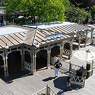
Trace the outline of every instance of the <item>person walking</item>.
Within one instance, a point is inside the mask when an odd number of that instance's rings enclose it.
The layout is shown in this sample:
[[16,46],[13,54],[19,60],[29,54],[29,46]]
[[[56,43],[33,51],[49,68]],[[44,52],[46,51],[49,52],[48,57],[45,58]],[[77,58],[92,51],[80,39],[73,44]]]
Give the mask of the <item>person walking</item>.
[[60,68],[62,65],[59,61],[58,59],[57,61],[54,65],[55,69],[55,78],[58,77],[58,73]]

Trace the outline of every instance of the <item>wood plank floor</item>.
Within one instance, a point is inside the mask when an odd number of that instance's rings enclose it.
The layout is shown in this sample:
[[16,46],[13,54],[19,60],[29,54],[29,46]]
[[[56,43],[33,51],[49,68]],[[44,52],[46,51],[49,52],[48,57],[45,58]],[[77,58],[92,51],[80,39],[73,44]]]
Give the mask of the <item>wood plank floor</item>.
[[[67,75],[65,74],[59,73],[59,77],[56,79],[52,78],[54,77],[54,69],[50,68],[42,71],[37,72],[33,75],[28,75],[21,77],[21,75],[12,76],[4,78],[1,78],[0,81],[0,95],[32,95],[37,91],[41,90],[42,89],[48,84],[54,91],[56,93],[59,95],[62,95],[63,93],[64,88],[66,85],[66,79]],[[64,92],[64,95],[95,95],[95,72],[94,70],[93,76],[92,76],[86,80],[85,86],[84,88],[80,88],[72,89],[72,91],[70,91]],[[65,62],[65,60],[62,64],[64,65],[62,66],[66,68],[66,65],[68,70],[68,64],[66,62],[69,62],[67,61]],[[95,47],[93,48],[92,46],[92,50],[91,47],[86,47],[86,49],[90,48],[92,51],[95,51]],[[65,69],[64,70],[65,72]]]
[[[41,90],[42,89],[48,84],[54,91],[56,93],[59,95],[61,95],[60,93],[62,92],[63,93],[64,88],[66,84],[66,75],[64,74],[59,73],[59,77],[57,79],[53,79],[54,75],[54,70],[52,69],[48,69],[41,72],[38,72],[33,75],[28,76],[15,79],[11,80],[13,81],[8,83],[1,79],[0,80],[0,95],[31,95],[37,91]],[[86,83],[84,88],[76,89],[72,89],[72,91],[70,91],[64,92],[64,95],[95,95],[95,90],[94,92],[95,86],[95,70],[93,75],[94,76],[92,76],[86,80]]]

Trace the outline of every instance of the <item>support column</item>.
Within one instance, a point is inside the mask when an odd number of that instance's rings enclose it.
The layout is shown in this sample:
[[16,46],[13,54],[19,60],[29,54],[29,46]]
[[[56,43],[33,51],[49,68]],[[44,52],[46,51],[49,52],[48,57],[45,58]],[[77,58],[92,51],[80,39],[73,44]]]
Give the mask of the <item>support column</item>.
[[64,41],[63,43],[63,54],[64,52]]
[[8,70],[8,54],[6,52],[6,76],[8,76],[9,75]]
[[72,56],[72,52],[73,44],[73,38],[70,42],[70,53],[69,60]]
[[24,70],[24,56],[25,54],[23,50],[19,53],[21,53],[21,70]]
[[48,50],[47,53],[47,69],[50,65],[50,60],[51,54],[51,50]]
[[6,59],[4,55],[3,55],[4,67],[4,76],[6,76],[6,60],[4,59]]
[[34,69],[33,58],[33,52],[31,50],[31,56],[30,54],[31,58],[31,73],[32,75],[35,71]]
[[78,50],[79,48],[80,50],[80,38],[81,40],[80,34],[78,34],[79,38]]
[[8,70],[8,56],[7,58],[8,54],[5,52],[3,57],[4,63],[4,76],[7,77],[9,75]]
[[36,72],[36,52],[34,52],[33,57],[33,72]]
[[87,44],[87,34],[88,32],[86,30],[86,34],[85,43],[85,48]]
[[93,46],[93,29],[91,29],[91,43]]
[[61,45],[60,48],[60,61],[62,59],[63,49],[63,45]]

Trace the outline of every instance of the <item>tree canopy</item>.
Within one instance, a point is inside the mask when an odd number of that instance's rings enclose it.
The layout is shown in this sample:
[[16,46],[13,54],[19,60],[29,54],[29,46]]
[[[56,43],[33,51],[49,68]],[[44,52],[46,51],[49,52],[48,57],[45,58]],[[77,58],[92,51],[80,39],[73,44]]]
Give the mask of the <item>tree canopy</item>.
[[62,0],[63,5],[66,7],[70,6],[70,1],[68,0]]
[[81,8],[85,8],[93,6],[95,4],[95,0],[70,0],[70,2],[71,2],[76,6]]
[[86,9],[81,9],[77,7],[71,6],[67,8],[66,9],[66,13],[65,11],[66,16],[66,20],[72,22],[79,23],[83,23],[84,20],[85,22],[85,20],[88,15],[90,19],[91,15],[91,14],[86,11],[84,10]]
[[8,14],[15,13],[17,11],[21,14],[25,13],[32,17],[38,16],[39,23],[40,22],[46,22],[55,21],[55,20],[63,22],[65,17],[64,14],[65,10],[62,0],[8,0],[8,3],[6,3],[6,13]]

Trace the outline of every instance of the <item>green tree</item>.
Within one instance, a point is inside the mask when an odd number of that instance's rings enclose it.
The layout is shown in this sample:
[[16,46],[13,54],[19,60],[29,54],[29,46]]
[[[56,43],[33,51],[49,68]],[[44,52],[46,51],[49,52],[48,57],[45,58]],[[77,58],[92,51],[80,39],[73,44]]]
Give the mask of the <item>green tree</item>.
[[62,0],[63,5],[66,7],[70,6],[70,1],[68,0]]
[[95,4],[92,8],[91,6],[91,14],[94,19],[95,15]]
[[8,3],[6,5],[6,13],[8,14],[13,13],[17,11],[21,14],[25,13],[32,17],[33,18],[36,16],[38,16],[38,21],[41,22],[46,22],[55,21],[55,20],[63,22],[65,17],[64,14],[65,10],[64,6],[62,2],[62,0],[8,0]]
[[66,8],[66,12],[65,13],[66,17],[66,21],[68,21],[78,23],[83,23],[83,22],[86,18],[88,15],[91,19],[91,14],[85,11],[85,9],[81,9],[77,7],[73,6],[69,6],[71,7]]

